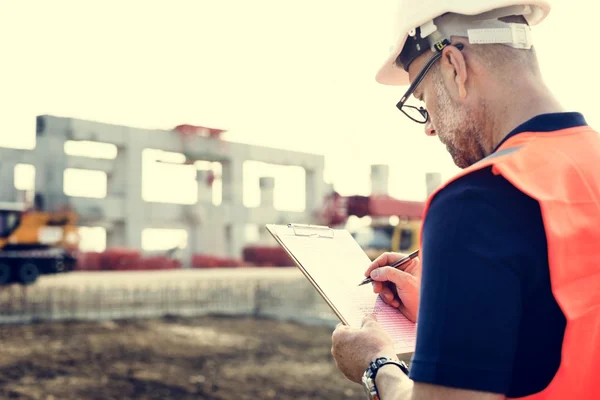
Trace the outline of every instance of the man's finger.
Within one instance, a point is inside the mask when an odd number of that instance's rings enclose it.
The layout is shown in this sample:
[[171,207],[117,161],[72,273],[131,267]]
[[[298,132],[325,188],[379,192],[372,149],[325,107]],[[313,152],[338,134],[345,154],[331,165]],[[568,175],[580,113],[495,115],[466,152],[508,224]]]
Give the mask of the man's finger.
[[[368,268],[364,276],[369,277],[372,270],[383,267],[388,266],[401,259],[406,257],[406,254],[389,252],[385,252],[374,260]],[[412,260],[404,264],[401,268],[403,269],[407,268],[414,260]]]
[[383,282],[389,281],[396,285],[397,288],[400,289],[405,286],[406,283],[415,278],[410,274],[398,269],[387,266],[374,270],[371,274],[371,278],[376,281]]
[[380,282],[372,282],[372,285],[374,293],[380,293],[383,289],[384,287],[382,283]]
[[382,267],[388,265],[392,263],[397,259],[402,258],[402,255],[397,253],[385,252],[376,258],[370,265],[365,273],[366,277],[370,276],[370,272],[374,269]]
[[379,293],[382,298],[386,303],[390,304],[393,300],[395,296],[394,292],[388,287],[386,286],[385,285],[380,293]]

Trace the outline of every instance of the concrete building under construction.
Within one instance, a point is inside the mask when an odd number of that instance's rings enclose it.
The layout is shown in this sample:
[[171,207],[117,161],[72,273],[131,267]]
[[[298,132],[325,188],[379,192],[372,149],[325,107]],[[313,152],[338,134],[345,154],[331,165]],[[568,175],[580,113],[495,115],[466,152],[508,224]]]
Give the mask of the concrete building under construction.
[[[315,223],[327,196],[333,188],[324,182],[324,156],[225,141],[220,138],[221,130],[182,125],[170,131],[142,129],[52,116],[39,116],[36,125],[37,140],[34,150],[0,148],[0,179],[4,186],[0,194],[0,202],[22,201],[24,193],[14,186],[15,166],[25,164],[35,169],[35,194],[40,207],[49,211],[69,206],[79,215],[79,224],[86,227],[100,227],[106,230],[106,247],[123,247],[142,250],[142,233],[149,229],[178,229],[186,232],[184,257],[189,260],[191,254],[200,253],[239,258],[247,241],[246,234],[248,225],[261,227],[268,223]],[[220,173],[217,178],[211,168],[193,168],[197,185],[197,196],[186,205],[144,200],[142,193],[145,153],[150,149],[159,154],[177,155],[177,161],[155,158],[153,162],[171,163],[180,165],[219,164]],[[257,207],[246,207],[243,202],[244,180],[244,164],[248,159],[272,165],[297,166],[304,170],[305,207],[303,211],[282,211],[274,207],[274,178],[270,176],[259,177],[260,203]],[[100,196],[87,197],[65,190],[65,177],[72,171],[94,171],[105,175],[105,187]],[[112,144],[116,154],[107,158],[69,154],[67,144],[90,143]],[[387,195],[389,169],[380,165],[371,167],[371,186],[373,195]],[[439,174],[427,174],[427,191],[433,190],[440,182]],[[216,177],[219,181],[220,203],[215,205],[213,190]]]
[[[263,225],[267,223],[293,221],[309,223],[313,214],[320,206],[328,187],[323,180],[324,156],[223,141],[210,130],[207,135],[184,129],[178,131],[148,130],[52,116],[39,116],[37,120],[37,144],[34,150],[0,149],[0,179],[3,183],[3,189],[0,193],[0,201],[11,202],[22,200],[23,194],[13,185],[15,165],[30,164],[35,168],[35,190],[45,209],[53,210],[69,204],[80,216],[80,225],[104,227],[106,231],[106,243],[108,247],[125,247],[142,249],[142,231],[147,228],[185,229],[188,233],[187,253],[208,253],[238,257],[245,242],[245,229],[248,224]],[[222,202],[216,207],[212,201],[211,170],[197,171],[198,195],[196,204],[173,204],[143,201],[142,194],[143,152],[146,148],[185,155],[185,164],[198,161],[217,162],[222,165]],[[269,164],[301,166],[305,171],[306,206],[303,212],[278,211],[273,206],[274,178],[266,177],[260,178],[261,202],[259,207],[248,208],[243,205],[243,163],[247,160],[255,160]],[[65,193],[64,171],[73,170],[101,171],[106,174],[106,196],[102,198],[70,196]],[[65,143],[79,141],[107,143],[115,145],[118,152],[113,160],[69,155],[65,151]]]

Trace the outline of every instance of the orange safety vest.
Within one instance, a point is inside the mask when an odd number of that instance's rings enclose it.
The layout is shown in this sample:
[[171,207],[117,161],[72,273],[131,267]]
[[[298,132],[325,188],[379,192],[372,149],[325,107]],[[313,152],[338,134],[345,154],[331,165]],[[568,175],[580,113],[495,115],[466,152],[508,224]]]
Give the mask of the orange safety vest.
[[[510,138],[494,153],[477,163],[465,169],[429,197],[425,209],[425,215],[433,197],[450,182],[477,170],[491,166],[494,174],[501,175],[515,187],[540,203],[547,240],[550,275],[553,295],[565,315],[567,323],[561,351],[561,361],[558,371],[549,385],[541,392],[521,398],[529,400],[575,400],[600,399],[600,135],[589,127],[585,126],[549,132],[524,132]],[[423,252],[436,250],[423,248]]]

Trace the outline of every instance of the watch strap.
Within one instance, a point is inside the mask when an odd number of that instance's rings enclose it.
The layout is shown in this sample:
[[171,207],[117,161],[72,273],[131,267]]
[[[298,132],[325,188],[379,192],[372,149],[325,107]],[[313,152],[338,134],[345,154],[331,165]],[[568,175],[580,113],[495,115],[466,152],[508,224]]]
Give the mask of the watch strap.
[[375,379],[380,368],[386,365],[391,364],[398,366],[408,377],[409,371],[408,367],[404,361],[396,361],[390,358],[386,357],[380,357],[370,363],[368,368],[365,371],[362,379],[364,387],[370,400],[379,400],[379,394],[377,388],[375,384]]
[[409,373],[409,369],[404,361],[396,361],[387,357],[381,357],[371,362],[365,373],[370,379],[374,380],[380,368],[386,365],[392,364],[398,366],[408,377]]

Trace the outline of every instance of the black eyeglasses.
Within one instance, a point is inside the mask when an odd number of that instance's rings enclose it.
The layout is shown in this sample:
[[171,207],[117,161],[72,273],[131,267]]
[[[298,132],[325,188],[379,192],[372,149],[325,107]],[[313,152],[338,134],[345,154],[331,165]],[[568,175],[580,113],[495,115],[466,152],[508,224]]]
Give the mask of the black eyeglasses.
[[[429,71],[436,61],[442,57],[442,51],[439,51],[430,59],[411,85],[405,94],[397,104],[397,108],[413,121],[422,124],[429,122],[429,115],[427,111],[424,107],[418,107],[405,104],[408,98],[410,97]],[[461,50],[465,47],[461,44],[457,44],[456,47]]]

